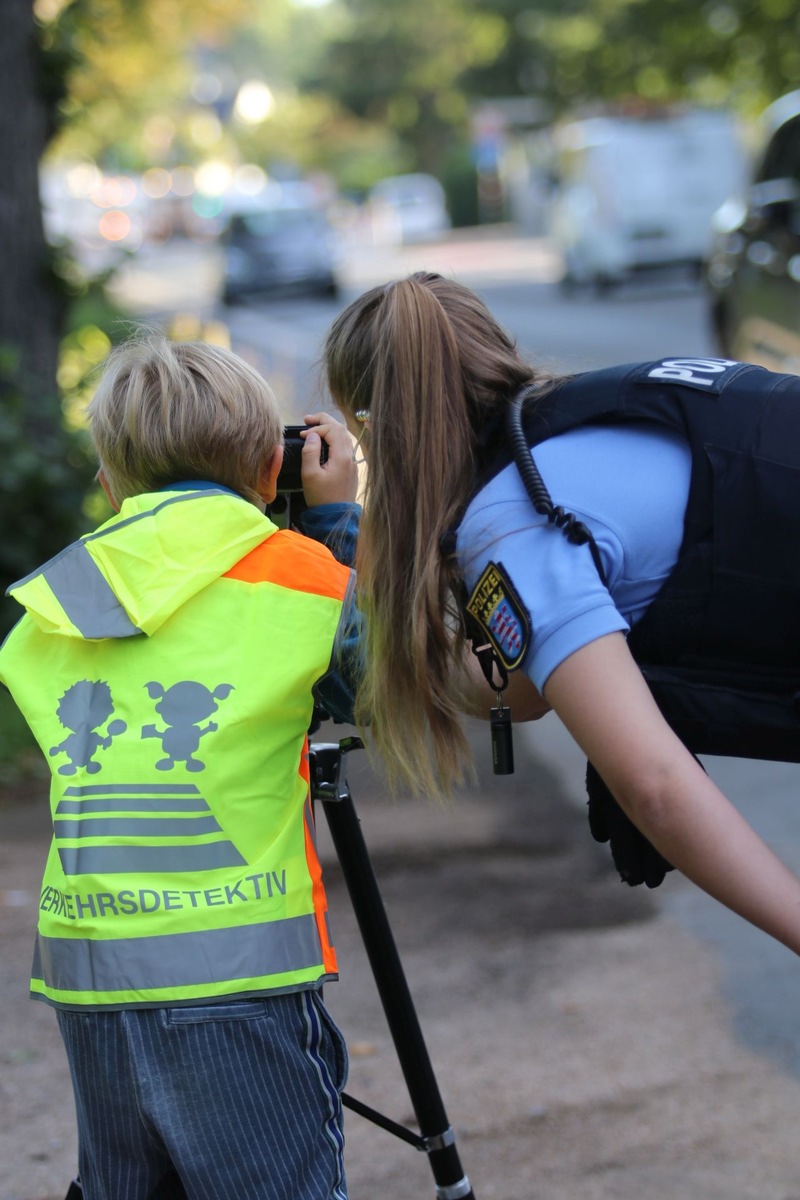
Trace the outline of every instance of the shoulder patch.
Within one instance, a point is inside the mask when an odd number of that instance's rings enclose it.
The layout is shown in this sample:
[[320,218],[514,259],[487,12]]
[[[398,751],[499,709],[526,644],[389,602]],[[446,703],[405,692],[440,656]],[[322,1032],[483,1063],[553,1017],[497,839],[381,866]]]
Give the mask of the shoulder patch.
[[645,381],[651,381],[659,383],[672,383],[690,387],[709,393],[719,393],[742,372],[751,369],[751,365],[734,360],[714,358],[669,358],[645,364],[640,368],[639,377]]
[[531,630],[529,615],[513,585],[506,575],[503,565],[490,562],[480,577],[466,605],[468,611],[481,626],[505,668],[511,670],[517,667],[524,658],[529,647]]

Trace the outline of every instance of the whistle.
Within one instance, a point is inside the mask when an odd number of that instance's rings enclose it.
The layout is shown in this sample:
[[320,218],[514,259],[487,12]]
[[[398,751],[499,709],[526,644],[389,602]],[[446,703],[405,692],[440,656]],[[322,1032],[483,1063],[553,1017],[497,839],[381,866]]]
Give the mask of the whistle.
[[491,709],[490,716],[493,771],[495,775],[506,775],[514,773],[514,763],[511,712],[510,708],[499,703],[497,707]]

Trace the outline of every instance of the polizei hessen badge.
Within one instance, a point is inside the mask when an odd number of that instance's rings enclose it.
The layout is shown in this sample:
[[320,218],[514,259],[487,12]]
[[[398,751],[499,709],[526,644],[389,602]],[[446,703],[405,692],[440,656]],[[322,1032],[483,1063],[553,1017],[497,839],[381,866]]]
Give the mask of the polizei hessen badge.
[[515,669],[527,654],[530,638],[530,623],[526,609],[508,578],[502,565],[490,562],[479,579],[467,603],[467,609],[484,630],[498,657],[507,670]]

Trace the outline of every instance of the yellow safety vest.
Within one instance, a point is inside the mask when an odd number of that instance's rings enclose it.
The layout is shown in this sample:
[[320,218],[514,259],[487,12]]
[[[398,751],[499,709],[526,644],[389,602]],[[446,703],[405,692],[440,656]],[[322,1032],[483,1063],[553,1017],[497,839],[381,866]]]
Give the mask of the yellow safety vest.
[[278,530],[255,506],[224,490],[199,489],[143,495],[126,502],[117,516],[8,590],[28,609],[0,649],[0,678],[9,688],[50,764],[53,837],[42,884],[31,993],[61,1008],[153,1006],[315,987],[337,975],[309,801],[307,735],[313,712],[312,688],[327,671],[352,573],[320,545],[296,533]]

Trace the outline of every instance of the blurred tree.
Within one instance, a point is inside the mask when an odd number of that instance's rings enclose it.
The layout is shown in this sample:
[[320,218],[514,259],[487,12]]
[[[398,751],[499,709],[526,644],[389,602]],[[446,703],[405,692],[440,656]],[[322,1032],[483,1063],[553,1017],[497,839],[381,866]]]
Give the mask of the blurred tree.
[[255,22],[242,28],[226,53],[227,66],[237,79],[260,79],[270,87],[274,103],[267,118],[249,124],[234,115],[227,131],[242,159],[264,165],[269,170],[308,173],[327,172],[345,192],[359,192],[380,177],[405,167],[407,156],[394,131],[385,124],[349,109],[337,94],[318,85],[331,41],[335,42],[345,15],[336,3],[320,7],[301,7],[284,0],[261,6]]
[[498,0],[493,9],[507,21],[511,33],[502,52],[487,69],[474,73],[464,82],[471,93],[498,94],[498,85],[510,95],[520,89],[549,99],[557,112],[601,101],[629,100],[650,103],[678,100],[731,106],[749,117],[760,111],[766,104],[797,85],[800,73],[800,12],[793,0],[642,0],[540,0],[534,7],[529,0]]
[[[270,171],[300,173],[313,170],[330,172],[345,190],[357,190],[405,163],[404,153],[392,129],[347,110],[336,95],[303,85],[317,77],[317,65],[342,16],[336,5],[305,9],[285,0],[106,0],[74,0],[70,10],[81,14],[72,23],[70,42],[73,54],[61,132],[51,147],[51,157],[98,161],[115,170],[140,170],[153,165],[173,166],[213,158],[231,166],[250,161]],[[248,120],[239,114],[236,102],[239,87],[249,81],[268,87],[273,105],[261,118]]]
[[[0,52],[0,216],[0,243],[3,248],[3,270],[0,274],[0,449],[4,465],[0,477],[0,591],[71,537],[80,521],[81,503],[89,476],[86,460],[73,436],[64,430],[56,380],[60,341],[67,299],[45,242],[38,190],[38,161],[54,127],[54,114],[63,83],[62,64],[47,59],[38,40],[30,0],[6,0]],[[5,599],[0,607],[0,632],[9,626],[17,607]]]
[[469,138],[469,101],[463,86],[465,75],[494,63],[505,46],[509,33],[508,22],[489,5],[462,0],[406,0],[401,4],[390,4],[382,0],[346,0],[339,25],[333,30],[316,78],[305,82],[331,94],[359,118],[387,126],[405,149],[405,167],[441,175],[443,160]]
[[449,156],[456,162],[470,138],[469,114],[484,99],[532,96],[543,102],[541,111],[556,115],[601,101],[648,105],[678,100],[731,107],[748,117],[760,112],[767,103],[798,84],[800,74],[800,12],[794,0],[662,0],[536,0],[430,0],[338,0],[338,22],[331,23],[327,49],[316,71],[303,74],[304,83],[333,96],[360,119],[383,123],[396,135],[408,168],[428,170],[443,177]]
[[0,237],[3,247],[3,270],[0,274],[0,343],[2,347],[3,389],[14,379],[35,395],[52,392],[56,373],[58,336],[64,308],[48,270],[41,211],[38,202],[38,162],[53,129],[53,102],[57,97],[58,81],[44,72],[30,0],[9,0],[4,6],[4,32],[0,42],[0,154],[3,167],[0,177]]
[[[92,132],[86,144],[123,147],[136,121],[163,101],[167,85],[179,76],[188,39],[219,35],[240,10],[254,11],[249,0],[38,0],[5,0],[0,55],[0,244],[3,248],[3,270],[0,274],[0,447],[4,465],[0,478],[0,592],[84,529],[83,501],[93,471],[82,434],[65,424],[59,378],[62,344],[76,300],[86,304],[88,286],[77,282],[60,255],[45,242],[39,191],[39,165],[47,146],[67,121]],[[17,615],[15,603],[0,598],[0,634]],[[91,359],[78,332],[68,349],[74,361],[77,345],[85,360]],[[86,64],[102,61],[103,69],[93,74]]]
[[241,26],[257,20],[259,0],[38,0],[42,4],[59,11],[50,34],[61,41],[63,58],[68,62],[65,94],[59,106],[61,128],[51,151],[62,157],[91,159],[121,170],[142,168],[172,156],[176,145],[182,151],[181,138],[192,140],[192,120],[199,130],[198,114],[218,120],[232,101],[225,78],[212,80],[205,68],[206,60],[234,44]]

